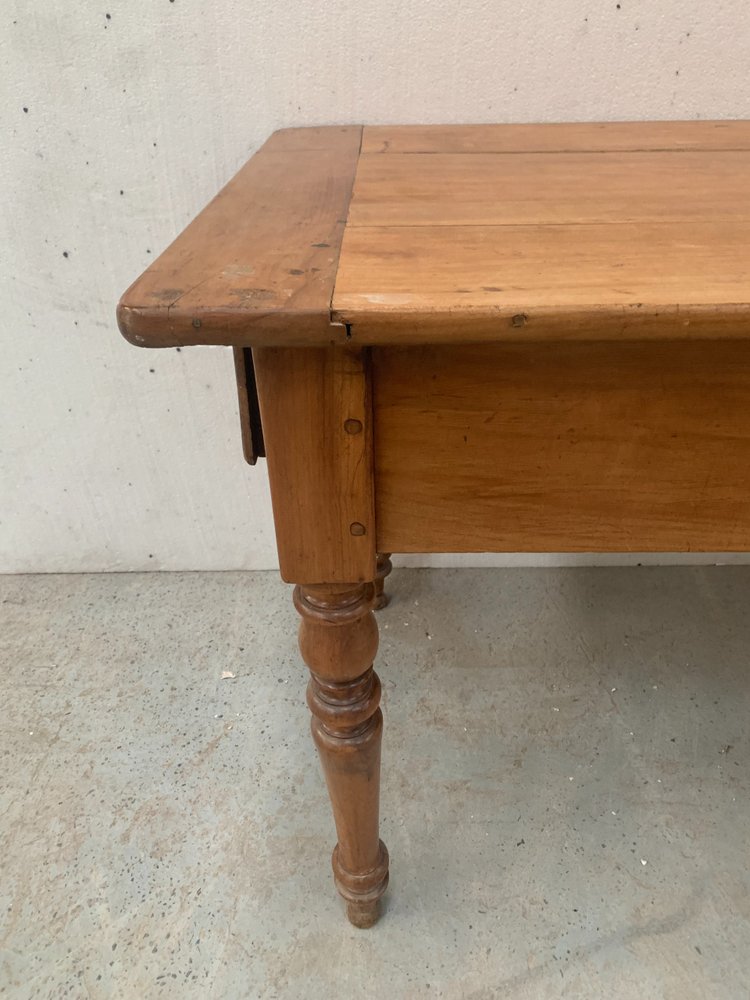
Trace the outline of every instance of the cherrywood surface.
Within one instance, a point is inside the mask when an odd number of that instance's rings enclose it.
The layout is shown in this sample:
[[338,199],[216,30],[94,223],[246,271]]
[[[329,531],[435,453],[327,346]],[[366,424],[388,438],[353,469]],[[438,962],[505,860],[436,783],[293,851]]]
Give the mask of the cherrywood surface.
[[348,325],[352,340],[373,344],[553,339],[746,337],[750,328],[750,126],[749,122],[586,125],[435,127],[365,129],[333,299],[333,318]]
[[[286,130],[275,133],[173,243],[124,294],[118,308],[119,327],[126,338],[138,346],[159,347],[200,343],[245,345],[285,343],[330,342],[338,333],[331,328],[330,303],[340,246],[361,138],[360,126]],[[339,328],[338,339],[343,340],[346,332]]]
[[742,341],[652,342],[463,345],[380,349],[373,351],[377,544],[381,551],[750,551],[750,343]]
[[188,228],[124,295],[118,312],[122,331],[132,342],[150,347],[209,342],[244,346],[361,345],[559,339],[746,338],[750,329],[750,122],[739,121],[460,126],[338,127],[286,130],[275,134]]
[[334,300],[336,318],[350,325],[353,341],[377,344],[573,339],[747,338],[750,331],[750,224],[653,224],[462,227],[389,227],[348,229]]
[[253,350],[282,578],[293,583],[356,583],[373,581],[376,571],[371,402],[367,354],[359,348],[260,348]]
[[299,635],[300,651],[311,672],[307,701],[312,713],[312,733],[319,752],[331,800],[338,839],[332,860],[336,885],[347,904],[347,916],[358,927],[370,927],[379,917],[379,902],[388,884],[389,855],[378,834],[379,818],[380,752],[383,723],[380,707],[380,680],[371,667],[378,647],[378,627],[372,610],[376,596],[372,582],[357,586],[341,585],[298,586],[295,590],[295,604],[302,618]]
[[354,191],[349,210],[348,227],[471,226],[534,226],[638,223],[739,222],[750,220],[750,151],[642,151],[636,152],[524,153],[511,155],[492,153],[436,153],[425,157],[411,154],[362,155],[359,160]]

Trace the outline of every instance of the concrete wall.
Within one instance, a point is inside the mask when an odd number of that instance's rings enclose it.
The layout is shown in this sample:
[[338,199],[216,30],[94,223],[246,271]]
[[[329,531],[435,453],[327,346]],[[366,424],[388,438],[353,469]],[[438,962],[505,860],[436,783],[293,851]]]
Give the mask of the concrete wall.
[[225,349],[141,352],[121,341],[113,321],[117,296],[276,127],[317,123],[456,122],[547,120],[750,117],[750,16],[745,0],[686,5],[675,0],[529,3],[493,0],[372,0],[265,4],[248,0],[3,0],[0,11],[0,347],[0,504],[0,570],[8,572],[148,569],[261,568],[276,565],[265,468],[248,469],[241,461],[230,352]]

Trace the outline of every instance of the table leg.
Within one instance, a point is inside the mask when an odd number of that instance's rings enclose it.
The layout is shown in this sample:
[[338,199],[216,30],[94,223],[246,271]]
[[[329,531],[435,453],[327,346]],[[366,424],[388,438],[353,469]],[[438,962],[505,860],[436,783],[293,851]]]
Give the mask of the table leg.
[[374,607],[375,611],[384,609],[390,602],[390,597],[384,590],[385,579],[390,573],[392,569],[392,564],[390,558],[390,553],[378,553],[377,558],[377,569],[374,583],[375,589],[375,603]]
[[302,617],[299,636],[301,653],[311,672],[307,701],[312,713],[312,733],[320,756],[333,809],[338,839],[332,860],[336,887],[346,902],[348,919],[357,927],[370,927],[378,920],[380,900],[388,885],[388,852],[379,837],[379,795],[382,716],[380,708],[380,681],[372,666],[378,644],[378,630],[373,611],[375,592],[373,583],[354,585],[303,585],[295,587],[295,604]]

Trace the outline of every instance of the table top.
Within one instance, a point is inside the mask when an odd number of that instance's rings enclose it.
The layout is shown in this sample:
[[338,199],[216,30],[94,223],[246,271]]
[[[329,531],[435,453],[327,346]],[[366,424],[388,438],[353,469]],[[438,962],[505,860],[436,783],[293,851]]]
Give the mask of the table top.
[[543,339],[609,339],[748,337],[750,329],[750,121],[515,125],[326,127],[278,131],[123,296],[117,313],[122,333],[135,344],[157,347],[204,343],[242,345],[395,344]]

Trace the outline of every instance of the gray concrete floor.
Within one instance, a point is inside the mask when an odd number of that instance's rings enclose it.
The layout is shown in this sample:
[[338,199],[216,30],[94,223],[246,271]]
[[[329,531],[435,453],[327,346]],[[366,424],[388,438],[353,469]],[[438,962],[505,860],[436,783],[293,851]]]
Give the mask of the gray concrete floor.
[[748,761],[750,742],[750,568],[673,568],[396,571],[390,581],[393,604],[379,616],[385,715],[382,829],[392,857],[392,882],[382,923],[369,932],[348,926],[330,880],[332,824],[308,729],[290,591],[271,573],[2,577],[2,726],[0,732],[0,995],[16,998],[474,998],[626,998],[680,1000],[750,997],[750,811]]

